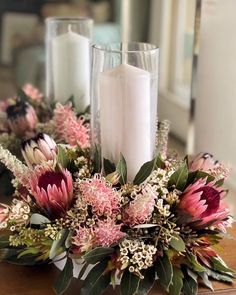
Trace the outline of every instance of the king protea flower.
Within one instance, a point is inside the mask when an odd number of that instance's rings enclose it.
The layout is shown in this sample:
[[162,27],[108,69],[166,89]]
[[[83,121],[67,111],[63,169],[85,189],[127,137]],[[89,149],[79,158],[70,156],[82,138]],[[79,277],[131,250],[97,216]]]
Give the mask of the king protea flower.
[[55,218],[60,217],[65,215],[66,211],[70,209],[72,204],[73,198],[73,182],[71,173],[67,169],[62,169],[59,171],[54,171],[50,168],[39,167],[37,170],[32,173],[30,180],[30,190],[34,198],[37,205],[45,212],[48,217]]
[[55,162],[58,150],[57,146],[55,142],[51,137],[46,134],[40,133],[35,137],[30,139],[23,142],[21,151],[24,158],[28,166],[32,168],[36,165],[42,164],[42,163],[50,161]]
[[194,228],[203,228],[207,226],[215,225],[219,223],[227,218],[229,214],[229,210],[225,205],[222,200],[225,195],[225,191],[221,188],[216,186],[213,182],[207,183],[207,179],[200,179],[192,184],[188,186],[180,197],[180,201],[178,207],[180,217],[180,221],[188,223]]
[[196,171],[198,170],[207,172],[212,170],[219,166],[219,162],[218,161],[214,159],[213,155],[212,155],[208,153],[200,153],[192,159],[189,164],[189,170],[192,171]]
[[27,136],[28,134],[32,134],[32,132],[35,128],[38,121],[37,116],[33,107],[26,102],[22,101],[19,101],[15,104],[10,106],[6,109],[7,117],[8,124],[10,128],[16,135],[21,136]]

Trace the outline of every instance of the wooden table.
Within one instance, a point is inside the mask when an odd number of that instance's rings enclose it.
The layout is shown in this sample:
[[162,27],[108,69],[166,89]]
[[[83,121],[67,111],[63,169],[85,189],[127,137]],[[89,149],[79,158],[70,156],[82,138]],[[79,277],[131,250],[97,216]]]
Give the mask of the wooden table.
[[[2,263],[0,265],[0,295],[53,295],[54,293],[52,287],[53,283],[59,272],[53,265],[37,267],[24,267]],[[226,239],[221,243],[222,251],[220,254],[228,265],[232,268],[236,270],[236,241],[233,239]],[[233,284],[226,284],[219,282],[214,282],[215,293],[213,293],[209,290],[202,287],[199,288],[199,294],[208,295],[212,294],[229,295],[236,295],[236,282]],[[77,280],[73,279],[72,283],[65,295],[79,295],[79,291],[82,283]],[[157,284],[150,293],[150,295],[163,295],[164,293],[160,291]],[[108,289],[108,291],[103,295],[117,295],[119,294],[117,290]],[[236,226],[234,226],[231,231],[232,236],[236,238]]]

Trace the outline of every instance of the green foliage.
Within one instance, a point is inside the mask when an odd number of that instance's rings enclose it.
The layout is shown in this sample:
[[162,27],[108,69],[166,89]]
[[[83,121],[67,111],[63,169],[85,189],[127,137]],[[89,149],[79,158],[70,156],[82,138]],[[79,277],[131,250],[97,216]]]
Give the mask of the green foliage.
[[55,283],[54,284],[54,288],[57,295],[59,295],[63,294],[66,289],[67,289],[70,284],[71,280],[73,277],[73,263],[71,259],[69,258],[68,257],[65,265],[64,268],[58,277]]
[[81,291],[81,295],[98,295],[102,294],[105,289],[109,286],[110,282],[111,273],[105,271],[107,267],[108,261],[109,260],[104,260],[99,263],[95,265],[89,273],[85,280],[84,285]]
[[83,257],[86,262],[91,264],[95,264],[103,259],[114,252],[114,249],[112,248],[101,247],[97,247],[84,255]]
[[188,177],[188,168],[186,162],[179,168],[179,169],[172,174],[168,182],[168,187],[173,187],[181,191],[183,191],[185,188],[187,183]]
[[57,162],[61,164],[63,166],[61,167],[67,168],[68,165],[70,161],[68,156],[63,145],[58,144],[57,147],[58,145],[58,149]]
[[147,269],[143,272],[144,279],[140,280],[140,282],[137,290],[135,295],[145,295],[149,293],[149,292],[152,288],[155,282],[155,267],[151,267]]
[[105,174],[106,175],[113,173],[116,169],[115,164],[113,163],[109,160],[105,158],[103,160],[103,166]]
[[50,250],[49,257],[51,259],[55,258],[57,256],[65,250],[65,242],[68,236],[69,232],[67,229],[62,229],[60,233],[59,234],[60,238],[58,240],[54,240],[52,244],[52,246]]
[[120,184],[124,185],[127,181],[127,166],[124,156],[121,154],[120,153],[120,158],[118,163],[116,169],[117,172],[120,177],[119,180]]
[[159,155],[157,155],[154,159],[148,162],[144,163],[138,172],[133,181],[134,184],[137,185],[138,185],[145,181],[147,178],[152,172],[154,170],[158,168],[164,168],[165,166],[165,164],[164,163]]
[[189,252],[187,256],[191,264],[193,270],[197,272],[202,272],[206,271],[206,268],[201,265],[197,260],[196,256],[193,254]]
[[172,239],[170,241],[170,246],[176,250],[180,252],[186,251],[185,250],[185,244],[181,237],[178,235],[177,234],[173,234],[172,237]]
[[169,291],[169,287],[172,282],[173,274],[173,268],[171,263],[167,255],[165,254],[164,253],[163,257],[157,257],[156,264],[156,272],[161,284],[165,289],[167,291]]
[[196,281],[191,277],[190,276],[186,276],[183,281],[183,286],[182,291],[184,294],[185,295],[196,295],[198,291],[198,285]]
[[224,262],[220,257],[213,257],[212,256],[211,261],[213,264],[213,269],[217,271],[222,273],[226,273],[231,276],[234,276],[235,274],[235,273],[232,269],[228,268],[226,264]]
[[122,295],[132,295],[136,294],[137,291],[139,286],[140,280],[140,278],[132,273],[127,269],[126,269],[122,277],[120,286],[120,290]]
[[172,295],[180,295],[183,285],[183,277],[184,277],[182,272],[179,268],[175,267],[173,269],[173,275],[172,282],[169,287],[169,294]]
[[207,183],[213,181],[215,178],[211,175],[203,171],[193,171],[195,172],[190,172],[188,176],[187,184],[190,184],[200,179],[203,179],[207,178]]

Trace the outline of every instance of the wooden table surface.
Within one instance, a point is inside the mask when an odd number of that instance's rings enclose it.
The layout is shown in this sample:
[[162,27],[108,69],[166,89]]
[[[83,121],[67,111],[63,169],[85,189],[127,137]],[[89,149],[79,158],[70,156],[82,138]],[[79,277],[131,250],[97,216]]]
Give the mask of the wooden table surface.
[[[52,265],[37,267],[23,267],[4,263],[0,263],[0,295],[53,295],[54,293],[52,286],[55,279],[59,273],[57,269]],[[221,242],[222,253],[219,253],[228,265],[230,267],[236,270],[236,239],[226,239]],[[236,295],[236,281],[232,284],[226,284],[219,282],[214,282],[215,293],[212,293],[211,290],[200,287],[199,290],[199,294],[210,295],[210,294],[231,295]],[[81,282],[77,280],[73,279],[72,284],[64,295],[79,295],[81,286]],[[160,291],[157,284],[149,294],[152,295],[163,295],[164,293]],[[104,295],[117,295],[119,294],[117,290],[113,291],[110,287]],[[236,237],[236,224],[230,232],[234,238]]]

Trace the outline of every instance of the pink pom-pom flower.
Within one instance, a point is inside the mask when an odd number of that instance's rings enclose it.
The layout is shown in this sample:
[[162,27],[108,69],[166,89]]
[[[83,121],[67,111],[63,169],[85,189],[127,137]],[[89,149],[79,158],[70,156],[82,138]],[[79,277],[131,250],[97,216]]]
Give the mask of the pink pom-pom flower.
[[92,207],[93,213],[99,216],[103,215],[107,216],[111,216],[119,212],[119,203],[120,199],[119,195],[104,178],[99,175],[95,175],[93,178],[82,181],[80,185],[80,190],[82,194],[83,199]]

